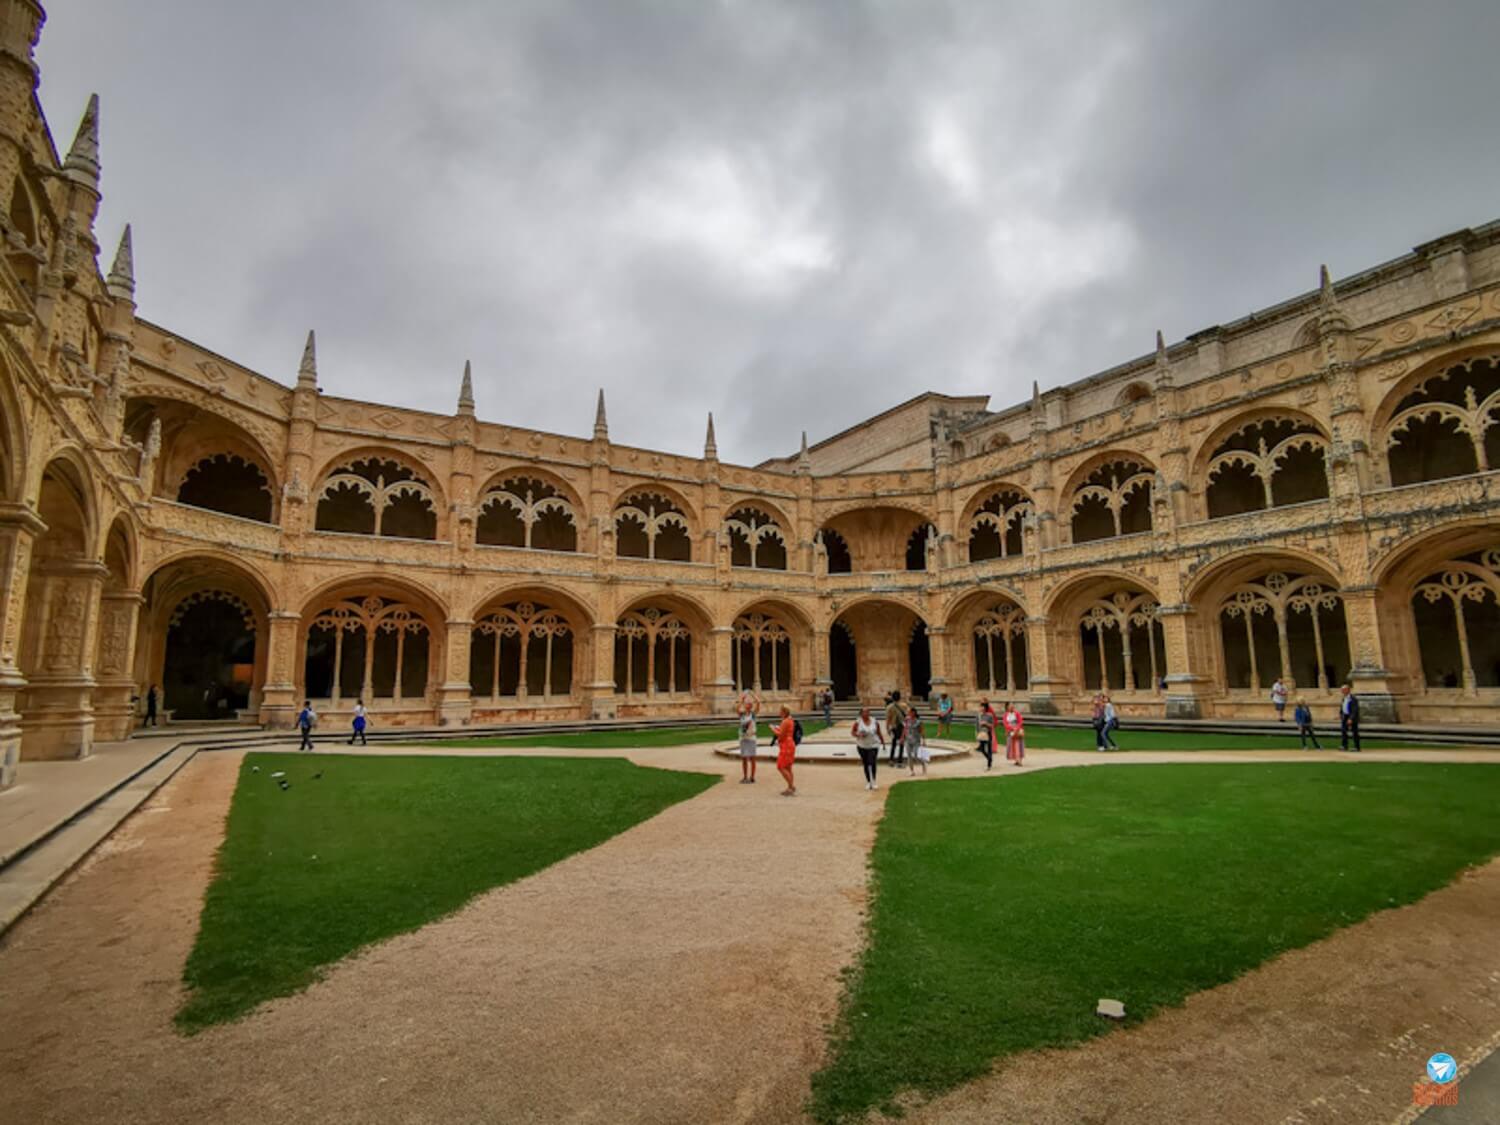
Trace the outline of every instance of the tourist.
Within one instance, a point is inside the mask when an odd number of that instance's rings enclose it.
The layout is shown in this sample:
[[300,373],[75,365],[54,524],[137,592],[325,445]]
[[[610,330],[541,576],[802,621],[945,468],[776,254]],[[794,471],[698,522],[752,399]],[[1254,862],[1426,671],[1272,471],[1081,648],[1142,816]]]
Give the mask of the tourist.
[[976,731],[979,751],[985,758],[987,771],[992,769],[995,732],[997,723],[995,713],[988,699],[982,697],[976,720]]
[[951,727],[954,711],[954,701],[945,690],[940,695],[937,710],[939,733],[940,737],[947,737],[951,732]]
[[751,690],[747,689],[742,692],[737,705],[737,713],[741,714],[747,712],[757,716],[763,704],[761,698]]
[[1284,714],[1287,702],[1288,692],[1285,683],[1279,677],[1273,684],[1270,691],[1270,696],[1278,721],[1284,721]]
[[821,694],[820,701],[825,723],[825,727],[831,727],[832,717],[832,709],[834,702],[834,696],[832,690],[825,688]]
[[1106,723],[1106,712],[1103,693],[1096,693],[1092,702],[1092,723],[1096,738],[1096,750],[1103,753],[1108,747]]
[[143,730],[146,726],[156,727],[158,723],[158,685],[152,684],[147,691],[145,699],[145,713],[142,725]]
[[890,739],[889,762],[893,765],[903,764],[903,727],[906,708],[901,702],[901,695],[899,691],[889,693],[885,716],[887,733]]
[[851,730],[862,765],[867,790],[877,789],[876,777],[879,756],[884,740],[879,721],[873,718],[869,707],[862,707],[859,716],[852,725]]
[[755,782],[757,755],[757,722],[754,713],[748,710],[741,710],[739,717],[739,750],[742,768],[741,784],[750,784]]
[[1024,742],[1024,721],[1018,708],[1012,702],[1007,702],[1004,707],[1002,721],[1007,741],[1006,756],[1016,767],[1023,766],[1025,749]]
[[925,742],[923,725],[918,708],[913,704],[908,710],[905,720],[903,736],[906,757],[911,775],[915,776],[917,764],[921,763],[923,775],[927,774],[927,765],[930,755]]
[[1306,749],[1308,740],[1311,739],[1314,749],[1320,750],[1321,746],[1314,731],[1312,713],[1309,706],[1304,698],[1299,697],[1294,710],[1294,721],[1298,729],[1301,749]]
[[297,724],[301,733],[301,743],[298,751],[311,751],[313,747],[311,736],[311,731],[318,717],[312,707],[310,700],[305,700],[304,705],[297,718]]
[[780,720],[774,732],[778,747],[777,769],[786,782],[787,788],[781,793],[785,796],[796,795],[793,771],[796,747],[795,734],[796,724],[791,715],[789,707],[782,705],[780,709]]
[[349,739],[349,745],[354,745],[357,737],[361,745],[367,745],[367,739],[365,734],[367,723],[367,717],[362,698],[357,700],[353,715],[351,735]]
[[1112,736],[1112,732],[1119,728],[1118,714],[1110,696],[1103,694],[1103,708],[1104,726],[1103,731],[1104,739],[1108,749],[1113,750],[1119,749]]
[[1350,742],[1352,737],[1353,745],[1352,752],[1361,752],[1359,721],[1359,700],[1352,692],[1351,686],[1346,683],[1341,687],[1340,719],[1341,750],[1350,751]]

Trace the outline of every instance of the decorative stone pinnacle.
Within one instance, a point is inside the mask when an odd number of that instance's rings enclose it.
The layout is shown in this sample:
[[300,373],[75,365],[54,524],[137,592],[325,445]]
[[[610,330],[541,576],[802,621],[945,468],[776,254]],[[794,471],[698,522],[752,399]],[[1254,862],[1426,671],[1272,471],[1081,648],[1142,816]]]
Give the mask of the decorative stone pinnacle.
[[798,471],[805,473],[811,471],[811,464],[807,436],[805,429],[801,434],[801,443],[797,466]]
[[64,173],[77,182],[97,189],[100,176],[98,118],[99,114],[99,99],[97,94],[91,94],[74,139],[63,165]]
[[608,440],[608,428],[604,390],[600,388],[598,394],[595,423],[594,424],[594,439],[599,440]]
[[131,225],[127,223],[122,234],[107,280],[107,287],[112,296],[124,299],[130,299],[134,297],[135,285],[133,270],[133,249]]
[[708,415],[704,455],[705,459],[717,459],[717,450],[713,416],[711,410]]
[[317,378],[315,344],[315,330],[309,330],[300,365],[297,383],[299,388],[317,389]]
[[1159,328],[1156,333],[1156,358],[1159,363],[1166,363],[1166,348],[1162,331]]
[[1320,300],[1323,308],[1332,308],[1337,305],[1337,301],[1327,265],[1323,263],[1320,267]]
[[463,373],[458,403],[458,409],[460,414],[472,415],[475,410],[475,403],[473,392],[471,366],[470,361],[466,360]]

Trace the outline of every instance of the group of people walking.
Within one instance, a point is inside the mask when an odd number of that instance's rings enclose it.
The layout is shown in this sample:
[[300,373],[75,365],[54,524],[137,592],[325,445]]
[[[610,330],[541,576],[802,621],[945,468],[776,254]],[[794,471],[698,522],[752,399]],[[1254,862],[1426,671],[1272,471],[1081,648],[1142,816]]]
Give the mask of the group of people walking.
[[[1339,705],[1340,749],[1347,752],[1361,752],[1360,725],[1360,702],[1348,683],[1341,686]],[[1323,749],[1314,728],[1312,711],[1305,699],[1298,697],[1293,712],[1293,720],[1298,730],[1300,748],[1306,749],[1310,740],[1314,749]],[[1278,678],[1272,686],[1270,696],[1278,721],[1284,721],[1288,694],[1284,681]]]
[[1006,758],[1018,767],[1023,765],[1025,752],[1024,731],[1024,720],[1019,709],[1011,702],[1005,702],[1002,713],[998,717],[988,698],[982,698],[976,718],[976,730],[978,749],[985,759],[987,772],[993,767],[996,734],[1003,729],[1006,741]]

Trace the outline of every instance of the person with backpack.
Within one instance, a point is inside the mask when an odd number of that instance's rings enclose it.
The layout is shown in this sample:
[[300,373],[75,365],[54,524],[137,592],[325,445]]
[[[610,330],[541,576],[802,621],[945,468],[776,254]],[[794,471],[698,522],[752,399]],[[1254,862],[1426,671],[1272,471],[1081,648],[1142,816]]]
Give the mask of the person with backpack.
[[829,689],[825,688],[821,694],[820,703],[824,719],[825,727],[831,727],[832,717],[832,709],[834,701],[833,692]]
[[1107,718],[1103,693],[1096,693],[1092,703],[1092,724],[1096,738],[1096,751],[1103,752],[1108,749]]
[[997,723],[995,713],[987,698],[982,698],[976,720],[977,747],[986,760],[986,771],[991,770],[993,763],[994,741]]
[[781,795],[786,796],[796,795],[793,771],[796,748],[796,723],[791,715],[789,707],[782,705],[780,709],[780,720],[774,732],[778,746],[777,769],[788,785]]
[[918,709],[913,703],[906,714],[903,735],[905,754],[911,776],[915,775],[917,766],[920,762],[924,776],[927,772],[927,763],[931,755],[925,743],[923,723]]
[[1024,721],[1018,707],[1008,701],[1004,708],[1002,719],[1007,741],[1006,756],[1016,767],[1023,766],[1025,753],[1024,736]]
[[367,745],[366,731],[367,723],[367,717],[362,698],[357,701],[353,716],[351,734],[349,740],[349,745],[354,745],[357,737],[361,745]]
[[892,691],[889,696],[885,714],[887,733],[890,739],[889,756],[889,764],[896,766],[903,764],[903,728],[906,709],[901,702],[900,691]]
[[862,764],[866,789],[871,790],[878,788],[876,779],[879,755],[884,743],[884,738],[879,721],[873,718],[869,707],[863,707],[858,717],[851,726],[851,736],[855,739],[856,748]]
[[1321,750],[1321,746],[1314,730],[1312,713],[1305,699],[1299,697],[1294,710],[1294,721],[1298,729],[1299,735],[1300,749],[1306,749],[1309,738],[1311,739],[1314,749]]
[[310,700],[305,700],[304,705],[297,718],[297,724],[301,733],[301,743],[298,751],[312,751],[313,747],[311,732],[317,720],[317,716],[312,707]]
[[1109,695],[1103,694],[1103,715],[1104,721],[1103,736],[1108,749],[1113,750],[1119,749],[1112,736],[1112,732],[1119,728],[1118,713]]

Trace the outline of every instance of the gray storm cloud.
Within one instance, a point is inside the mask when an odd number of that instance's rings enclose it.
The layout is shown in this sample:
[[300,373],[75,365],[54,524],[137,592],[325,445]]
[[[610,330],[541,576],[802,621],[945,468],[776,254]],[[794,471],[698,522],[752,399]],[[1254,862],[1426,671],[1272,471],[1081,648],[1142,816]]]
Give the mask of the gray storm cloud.
[[322,382],[328,392],[451,412],[464,360],[472,358],[481,417],[586,434],[597,386],[606,388],[614,440],[696,454],[711,409],[723,458],[749,462],[793,451],[802,428],[816,440],[925,389],[991,394],[997,407],[1147,351],[1158,326],[1172,339],[1311,288],[1319,261],[1348,274],[1441,233],[1498,216],[1490,53],[1500,38],[1500,4],[1270,3],[1231,6],[1183,3],[757,2],[308,3],[96,2],[53,5],[41,42],[41,100],[64,145],[91,89],[101,92],[104,172],[100,240],[109,247],[125,220],[134,222],[141,314],[282,381],[292,381],[306,328],[318,328]]

